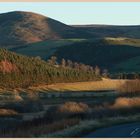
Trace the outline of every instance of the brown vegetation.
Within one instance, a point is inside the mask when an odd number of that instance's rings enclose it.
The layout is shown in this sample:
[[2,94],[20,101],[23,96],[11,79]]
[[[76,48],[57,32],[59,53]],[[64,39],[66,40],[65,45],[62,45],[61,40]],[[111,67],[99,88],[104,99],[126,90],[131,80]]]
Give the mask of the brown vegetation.
[[112,107],[115,108],[127,108],[140,107],[140,98],[138,97],[129,98],[125,97],[120,97],[119,99],[118,97]]
[[18,71],[18,69],[16,65],[11,63],[12,62],[6,61],[8,60],[4,60],[0,62],[0,71],[4,73],[9,73]]
[[0,131],[0,137],[22,137],[20,138],[29,137],[42,137],[44,135],[53,133],[58,131],[63,130],[69,127],[76,125],[80,123],[80,120],[78,119],[69,119],[61,120],[57,122],[52,122],[54,123],[48,124],[47,122],[40,119],[41,120],[34,120],[31,122],[24,122],[20,124],[22,125],[18,125],[17,128],[13,129],[10,130],[5,133],[4,132],[6,131]]
[[61,105],[50,107],[47,111],[45,115],[48,121],[49,120],[51,122],[60,120],[68,118],[80,118],[80,119],[84,118],[89,111],[90,108],[89,108],[87,104],[81,103],[71,102],[67,102]]
[[15,111],[11,109],[0,109],[0,116],[8,116],[17,115],[19,114]]
[[59,106],[58,108],[58,112],[65,113],[83,113],[89,110],[89,109],[88,105],[87,105],[83,103],[70,102],[66,102],[66,103]]
[[125,83],[125,80],[116,80],[106,79],[104,78],[100,81],[94,81],[82,82],[66,83],[59,83],[47,85],[41,85],[34,87],[33,86],[29,88],[30,90],[43,92],[44,90],[44,92],[49,91],[102,91],[117,90],[121,85]]
[[140,93],[140,80],[135,79],[137,80],[132,80],[126,81],[121,85],[118,87],[118,92],[123,93],[128,93],[132,94],[136,93]]

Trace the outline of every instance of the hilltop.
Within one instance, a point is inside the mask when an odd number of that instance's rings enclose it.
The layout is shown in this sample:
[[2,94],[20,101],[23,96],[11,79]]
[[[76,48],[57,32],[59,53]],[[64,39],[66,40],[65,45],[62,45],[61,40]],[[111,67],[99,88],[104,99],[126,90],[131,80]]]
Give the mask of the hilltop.
[[39,14],[28,12],[14,11],[16,12],[12,12],[1,14],[0,15],[0,37],[1,35],[0,42],[0,46],[10,47],[15,46],[26,44],[30,43],[43,41],[46,40],[51,40],[55,39],[68,38],[77,37],[77,34],[75,30],[75,27],[72,27],[55,20],[44,16]]

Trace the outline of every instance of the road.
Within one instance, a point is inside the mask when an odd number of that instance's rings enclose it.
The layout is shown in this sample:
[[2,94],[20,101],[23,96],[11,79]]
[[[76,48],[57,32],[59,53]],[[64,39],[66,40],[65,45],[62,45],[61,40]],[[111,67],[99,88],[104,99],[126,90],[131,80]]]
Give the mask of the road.
[[104,128],[97,130],[96,131],[91,133],[84,137],[89,138],[140,138],[140,123],[132,123],[130,124],[126,124],[114,126],[106,128]]

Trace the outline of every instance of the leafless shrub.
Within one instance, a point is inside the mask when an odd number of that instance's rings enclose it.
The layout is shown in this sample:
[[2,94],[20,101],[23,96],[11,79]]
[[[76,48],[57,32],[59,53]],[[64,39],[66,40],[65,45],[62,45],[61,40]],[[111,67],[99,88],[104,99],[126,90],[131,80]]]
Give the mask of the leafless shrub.
[[134,80],[126,81],[125,83],[118,87],[118,92],[121,93],[132,94],[132,95],[136,93],[140,93],[140,80],[136,79],[138,80]]
[[115,103],[110,107],[113,108],[127,108],[140,107],[140,98],[138,97],[129,98],[127,97],[121,97],[117,99],[116,99]]
[[58,108],[58,112],[65,113],[83,113],[88,111],[89,109],[88,105],[83,103],[70,102],[66,102],[66,103],[59,106]]
[[0,109],[0,116],[9,116],[18,115],[18,112],[14,111],[16,110],[6,109]]

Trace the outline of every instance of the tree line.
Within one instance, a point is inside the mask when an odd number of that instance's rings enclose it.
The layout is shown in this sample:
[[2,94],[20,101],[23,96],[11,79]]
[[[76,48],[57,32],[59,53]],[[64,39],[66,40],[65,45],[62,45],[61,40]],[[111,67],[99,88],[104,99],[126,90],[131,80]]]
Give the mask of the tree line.
[[48,64],[58,67],[73,69],[86,72],[91,72],[95,74],[96,76],[100,76],[108,78],[109,77],[109,73],[107,69],[105,69],[101,70],[97,65],[95,67],[88,65],[87,65],[83,63],[74,62],[70,60],[67,60],[63,58],[61,59],[60,64],[57,60],[57,57],[55,56],[51,56],[49,60],[48,58]]
[[79,63],[73,62],[69,60],[65,60],[63,59],[58,65],[57,58],[53,56],[46,62],[38,57],[29,57],[22,55],[17,54],[6,50],[7,49],[0,49],[0,65],[3,60],[12,64],[16,67],[16,71],[7,72],[3,72],[0,68],[0,88],[12,88],[19,87],[28,88],[26,87],[42,84],[48,84],[66,82],[73,82],[88,81],[92,81],[101,80],[101,76],[99,67],[94,68],[94,69],[90,66]]

